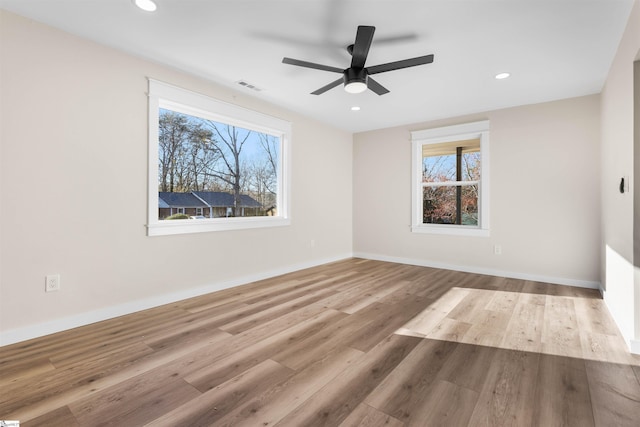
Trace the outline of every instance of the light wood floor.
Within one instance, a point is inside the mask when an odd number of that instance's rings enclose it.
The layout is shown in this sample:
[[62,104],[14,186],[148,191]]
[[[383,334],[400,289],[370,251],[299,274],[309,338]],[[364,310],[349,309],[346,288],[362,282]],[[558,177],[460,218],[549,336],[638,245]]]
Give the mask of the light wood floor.
[[629,354],[597,291],[383,262],[353,259],[297,272],[18,344],[0,348],[0,419],[21,420],[21,426],[247,426],[460,426],[470,425],[561,426],[638,426],[640,421],[640,358]]

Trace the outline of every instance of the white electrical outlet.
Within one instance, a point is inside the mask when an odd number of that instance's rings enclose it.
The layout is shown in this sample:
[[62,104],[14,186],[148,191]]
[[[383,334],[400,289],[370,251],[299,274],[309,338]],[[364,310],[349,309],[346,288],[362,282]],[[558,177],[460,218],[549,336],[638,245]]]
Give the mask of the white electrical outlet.
[[45,291],[48,292],[59,291],[60,289],[60,276],[59,274],[55,274],[53,275],[47,275],[45,281]]
[[500,255],[502,254],[502,250],[501,245],[494,245],[494,254],[496,255]]

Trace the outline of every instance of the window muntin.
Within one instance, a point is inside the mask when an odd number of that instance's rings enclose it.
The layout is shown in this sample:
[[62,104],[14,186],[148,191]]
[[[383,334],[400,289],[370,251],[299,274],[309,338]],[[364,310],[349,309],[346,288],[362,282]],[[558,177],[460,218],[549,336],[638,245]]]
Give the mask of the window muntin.
[[488,222],[488,121],[455,126],[412,132],[412,141],[414,153],[413,170],[413,200],[412,231],[417,232],[448,234],[489,235]]
[[[186,233],[286,225],[290,223],[288,205],[291,126],[288,122],[153,80],[149,80],[149,212],[148,235],[154,235]],[[181,206],[188,217],[178,222],[171,216]]]

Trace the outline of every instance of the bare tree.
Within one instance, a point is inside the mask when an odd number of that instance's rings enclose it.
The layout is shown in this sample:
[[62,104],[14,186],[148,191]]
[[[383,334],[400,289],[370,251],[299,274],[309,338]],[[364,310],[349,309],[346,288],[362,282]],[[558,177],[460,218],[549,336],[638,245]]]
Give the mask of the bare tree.
[[241,162],[241,153],[245,144],[253,132],[249,130],[230,125],[207,120],[204,123],[213,133],[218,142],[216,148],[219,158],[213,168],[208,170],[207,175],[216,179],[220,180],[229,185],[234,198],[233,216],[239,215],[239,208],[241,204],[241,191],[245,180],[244,171]]
[[188,116],[168,110],[161,110],[159,121],[159,191],[182,192],[203,189],[206,183],[204,172],[208,166],[215,161],[217,154],[212,132],[202,127],[202,122],[190,120]]
[[175,191],[178,169],[178,164],[180,163],[184,148],[184,143],[189,135],[189,127],[185,116],[169,111],[163,110],[160,115],[159,122],[159,177],[160,191],[167,191],[171,192]]
[[211,180],[207,173],[219,158],[219,151],[216,146],[216,142],[211,131],[203,128],[200,125],[192,129],[189,141],[188,158],[190,183],[189,190],[202,191],[207,189]]

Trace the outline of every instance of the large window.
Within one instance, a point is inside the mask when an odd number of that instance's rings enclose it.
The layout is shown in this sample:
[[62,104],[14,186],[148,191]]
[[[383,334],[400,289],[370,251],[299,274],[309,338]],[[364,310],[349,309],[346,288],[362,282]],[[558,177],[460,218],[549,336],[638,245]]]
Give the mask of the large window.
[[288,197],[288,168],[291,127],[288,122],[149,79],[149,212],[148,235],[158,235],[275,226],[289,224]]
[[412,231],[417,232],[489,236],[488,215],[488,168],[489,152],[488,121],[412,132],[413,158],[413,198]]

